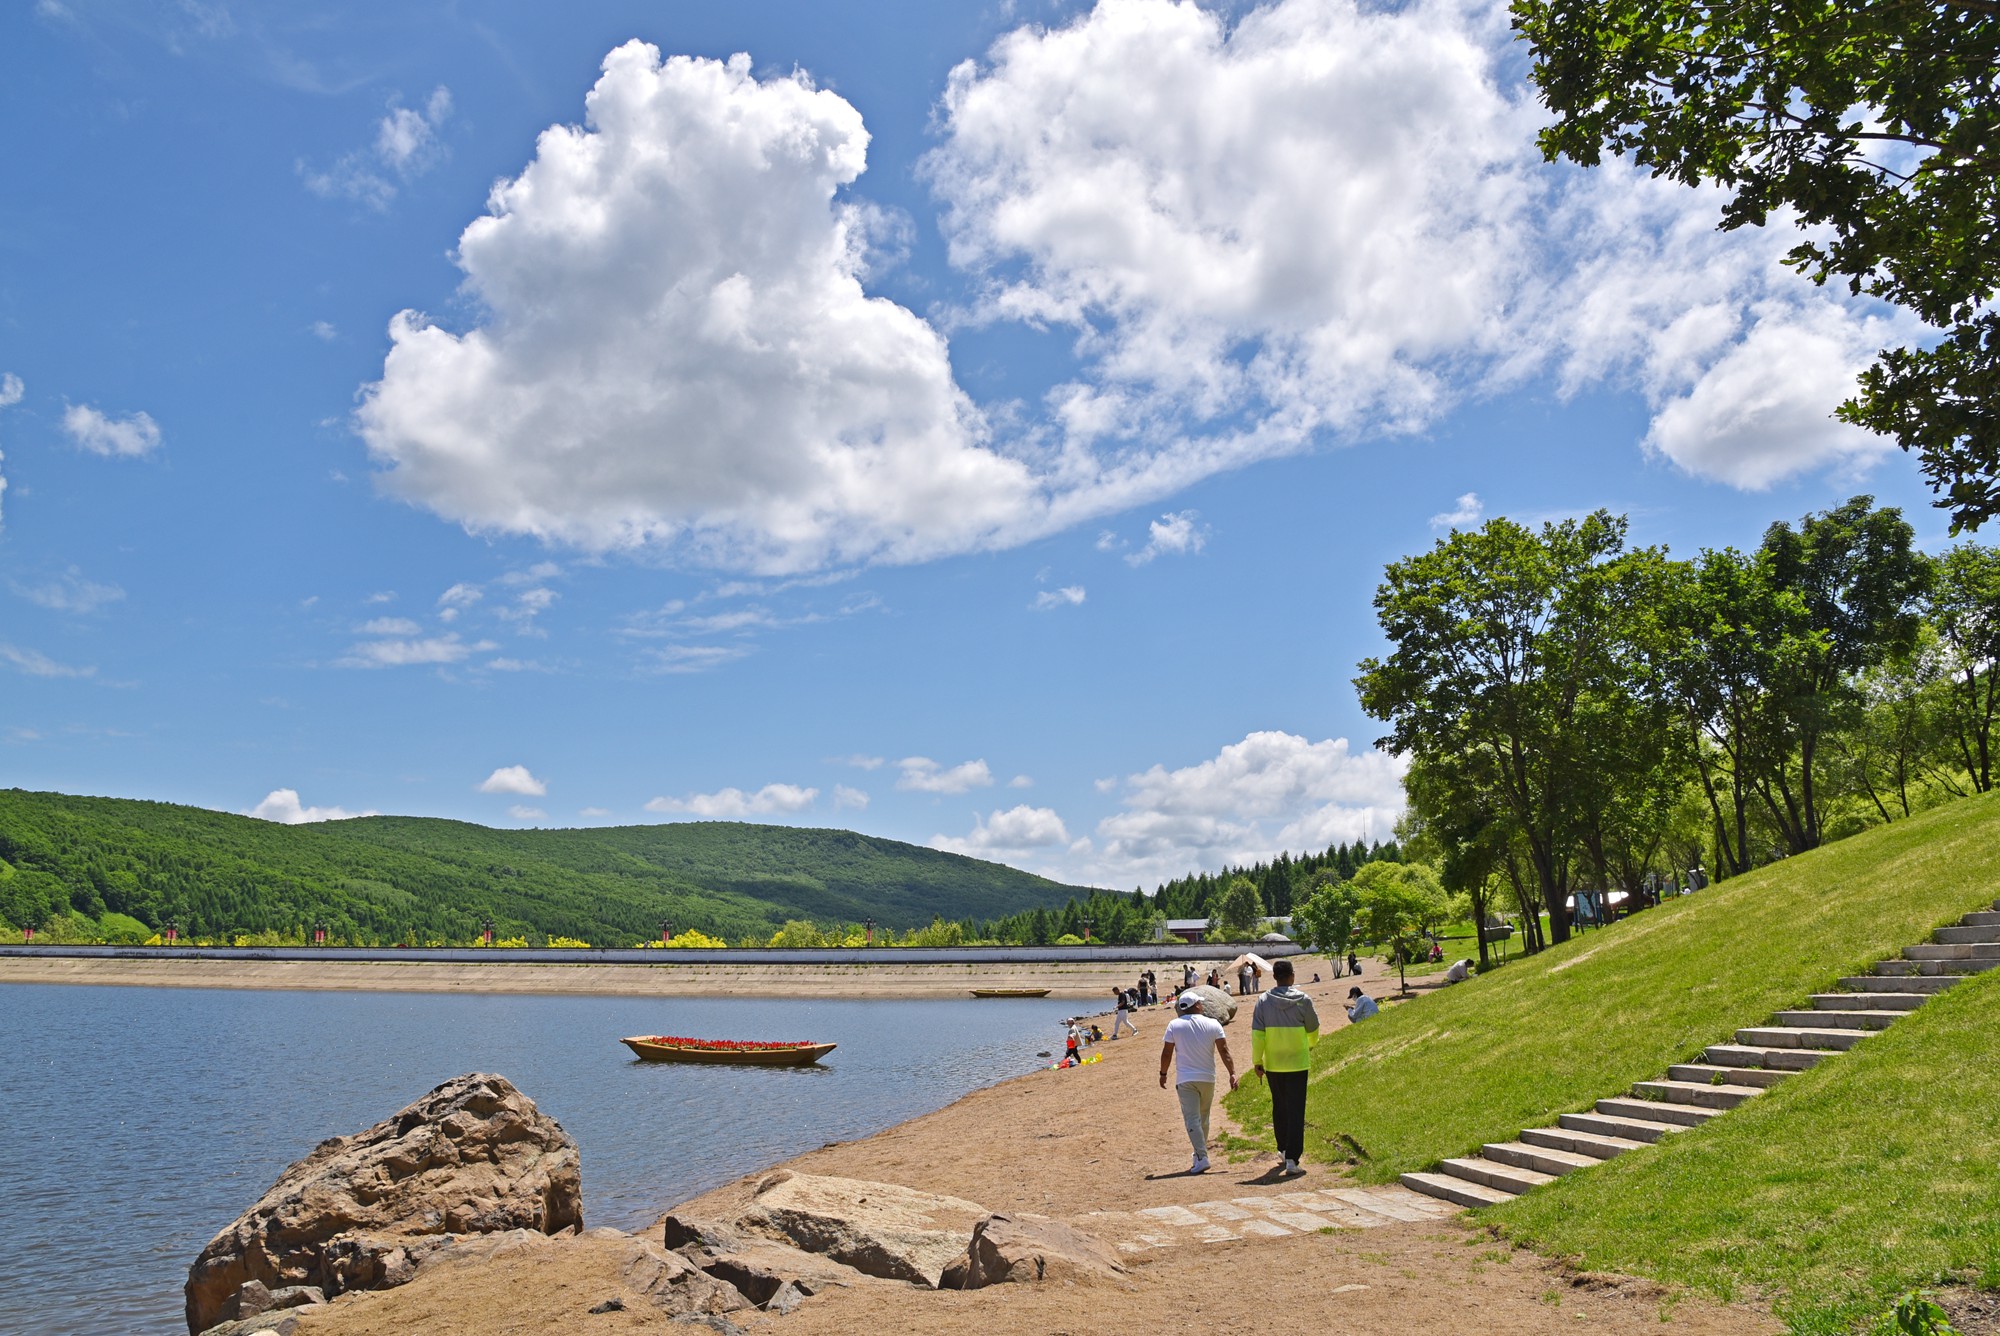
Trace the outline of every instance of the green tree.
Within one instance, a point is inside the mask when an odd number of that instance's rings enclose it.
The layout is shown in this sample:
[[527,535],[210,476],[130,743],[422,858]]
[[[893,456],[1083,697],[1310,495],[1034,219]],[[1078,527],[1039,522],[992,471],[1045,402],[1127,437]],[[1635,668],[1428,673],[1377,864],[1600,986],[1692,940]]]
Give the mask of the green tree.
[[1237,876],[1232,878],[1223,892],[1215,911],[1216,927],[1225,940],[1240,941],[1252,938],[1264,915],[1264,904],[1255,884],[1246,877]]
[[1294,906],[1292,916],[1292,937],[1308,948],[1336,961],[1347,952],[1354,940],[1354,925],[1360,910],[1360,892],[1332,871],[1322,871],[1316,874],[1304,898]]
[[1975,792],[1987,792],[1994,786],[1996,710],[2000,710],[2000,550],[1969,543],[1951,548],[1938,560],[1929,616],[1937,634],[1948,686],[1943,722]]
[[1399,970],[1399,989],[1407,991],[1405,967],[1423,933],[1442,925],[1450,917],[1451,903],[1435,873],[1421,864],[1395,864],[1376,862],[1360,868],[1351,884],[1358,901],[1358,916],[1354,926],[1359,937],[1391,948]]
[[1958,530],[1974,528],[2000,511],[2000,232],[2000,12],[1990,0],[1857,0],[1842,4],[1792,4],[1774,0],[1514,0],[1515,25],[1534,47],[1533,78],[1556,121],[1539,135],[1544,154],[1595,166],[1607,150],[1684,184],[1716,183],[1730,192],[1720,217],[1723,229],[1763,225],[1779,211],[1806,232],[1788,259],[1817,283],[1833,280],[1903,307],[1946,335],[1934,347],[1885,350],[1839,414],[1911,449]]
[[1633,612],[1651,602],[1662,564],[1657,551],[1624,553],[1625,519],[1600,511],[1584,519],[1545,525],[1539,533],[1501,517],[1472,532],[1454,531],[1430,551],[1389,565],[1375,599],[1379,622],[1393,649],[1387,660],[1366,659],[1355,682],[1365,711],[1392,724],[1392,733],[1377,743],[1420,764],[1449,762],[1454,799],[1505,813],[1550,918],[1555,941],[1567,938],[1565,907],[1575,856],[1590,813],[1620,781],[1627,765],[1616,738],[1592,737],[1591,728],[1624,727],[1606,701],[1627,689],[1634,675]]
[[827,945],[825,936],[817,926],[809,922],[800,920],[789,920],[769,938],[768,946],[776,948],[817,948]]

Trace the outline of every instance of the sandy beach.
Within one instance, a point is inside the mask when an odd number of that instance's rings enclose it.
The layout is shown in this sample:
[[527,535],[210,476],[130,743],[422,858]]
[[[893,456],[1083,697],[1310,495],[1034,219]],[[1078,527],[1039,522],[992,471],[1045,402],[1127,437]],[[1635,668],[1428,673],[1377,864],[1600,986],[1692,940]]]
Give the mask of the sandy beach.
[[[1104,1060],[1075,1070],[1042,1070],[977,1091],[943,1109],[858,1141],[830,1145],[782,1165],[792,1171],[890,1182],[969,1199],[991,1210],[1035,1211],[1128,1245],[1125,1277],[1089,1284],[1007,1284],[971,1292],[930,1291],[887,1281],[828,1289],[785,1317],[751,1311],[730,1315],[744,1330],[790,1336],[869,1331],[1091,1333],[1168,1328],[1230,1333],[1300,1328],[1341,1332],[1658,1332],[1664,1322],[1701,1336],[1782,1331],[1767,1311],[1674,1293],[1646,1281],[1578,1274],[1500,1242],[1452,1207],[1396,1189],[1361,1188],[1336,1169],[1314,1163],[1303,1180],[1278,1179],[1275,1154],[1248,1152],[1234,1162],[1218,1151],[1212,1172],[1194,1177],[1173,1096],[1158,1084],[1161,1029],[1171,1015],[1161,1006],[1140,1013],[1141,1035],[1098,1046]],[[504,1333],[666,1330],[675,1323],[641,1301],[616,1312],[590,1314],[589,1308],[621,1293],[617,1271],[578,1255],[561,1264],[526,1255],[435,1269],[400,1289],[356,1295],[300,1318],[301,1336],[389,1336],[416,1330]],[[768,1169],[667,1209],[685,1217],[730,1219]],[[1333,978],[1323,962],[1303,961],[1302,973],[1329,1029],[1346,1023],[1338,1003],[1353,980]],[[1248,1006],[1227,1029],[1241,1070],[1248,1063]],[[1395,979],[1370,973],[1362,982],[1378,996],[1393,991]],[[1217,1139],[1236,1132],[1218,1106]],[[1170,1227],[1184,1217],[1207,1226],[1199,1231]],[[1286,1222],[1215,1227],[1211,1220]]]
[[[647,965],[490,963],[466,964],[320,961],[99,959],[44,957],[0,957],[0,984],[52,984],[155,987],[678,997],[964,998],[975,988],[1046,988],[1054,998],[1105,1001],[1115,985],[1129,985],[1145,965],[1129,962],[808,965],[704,964]],[[1162,979],[1170,975],[1168,965],[1154,966]]]

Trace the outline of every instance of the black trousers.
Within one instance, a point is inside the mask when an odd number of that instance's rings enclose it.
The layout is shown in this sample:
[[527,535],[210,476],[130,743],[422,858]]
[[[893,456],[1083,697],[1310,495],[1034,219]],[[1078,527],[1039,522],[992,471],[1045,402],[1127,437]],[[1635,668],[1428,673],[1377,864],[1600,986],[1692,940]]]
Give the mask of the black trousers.
[[1308,1078],[1307,1071],[1285,1072],[1267,1070],[1266,1075],[1271,1092],[1273,1129],[1279,1152],[1284,1158],[1295,1161],[1302,1160],[1304,1135],[1304,1119]]

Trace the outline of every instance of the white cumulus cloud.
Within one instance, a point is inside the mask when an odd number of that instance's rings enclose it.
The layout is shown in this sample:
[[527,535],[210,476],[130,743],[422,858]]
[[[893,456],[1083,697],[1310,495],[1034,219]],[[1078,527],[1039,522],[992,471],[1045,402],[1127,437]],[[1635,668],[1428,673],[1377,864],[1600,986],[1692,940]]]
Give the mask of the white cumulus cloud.
[[1268,859],[1280,851],[1301,852],[1359,839],[1388,839],[1404,806],[1402,779],[1408,763],[1382,752],[1352,750],[1346,739],[1310,740],[1284,731],[1253,732],[1204,761],[1171,770],[1160,764],[1122,779],[1121,811],[1099,821],[1086,874],[1119,884]]
[[526,822],[545,820],[548,814],[542,809],[522,804],[516,804],[509,807],[509,816],[517,821]]
[[797,813],[811,807],[819,793],[819,789],[773,782],[752,793],[731,786],[709,794],[693,794],[678,798],[656,797],[644,804],[645,810],[658,813],[684,813],[707,819],[736,819],[756,815]]
[[337,806],[320,807],[303,805],[299,794],[295,789],[281,788],[273,790],[255,806],[247,811],[245,815],[268,821],[290,825],[350,819],[376,815],[373,810],[353,812]]
[[864,810],[869,806],[870,796],[866,791],[843,785],[836,785],[833,791],[834,807],[838,809]]
[[952,852],[987,858],[1027,855],[1054,846],[1067,846],[1072,842],[1063,821],[1053,809],[1023,805],[995,811],[983,818],[975,814],[973,830],[965,837],[935,836],[930,842],[932,847]]
[[1082,605],[1086,599],[1086,589],[1082,586],[1068,586],[1057,589],[1039,591],[1030,607],[1037,611],[1047,611],[1062,607]]
[[[398,193],[400,184],[420,176],[445,155],[439,131],[453,108],[449,90],[441,85],[432,92],[421,108],[408,108],[394,98],[377,124],[372,144],[343,155],[333,167],[317,171],[301,160],[296,168],[309,191],[326,199],[345,198],[378,210],[386,209]],[[322,338],[332,338],[332,327],[328,324]],[[315,334],[324,322],[315,322]]]
[[1132,566],[1143,565],[1162,555],[1185,555],[1199,553],[1205,546],[1208,534],[1206,528],[1197,524],[1197,513],[1191,510],[1166,514],[1149,524],[1147,544],[1138,551],[1128,554],[1125,559]]
[[977,759],[947,768],[927,757],[913,756],[897,761],[901,773],[894,786],[899,790],[942,794],[962,794],[976,787],[990,787],[994,781],[985,759]]
[[863,172],[868,135],[854,107],[800,75],[757,80],[746,56],[724,61],[673,57],[637,40],[611,51],[586,102],[584,125],[547,128],[522,175],[494,187],[487,214],[466,227],[455,254],[486,317],[464,333],[452,333],[407,310],[395,318],[382,378],[367,389],[358,422],[391,490],[476,530],[521,533],[603,549],[681,538],[715,560],[778,571],[873,557],[912,559],[967,547],[1018,517],[1033,488],[1026,466],[984,447],[981,418],[954,384],[943,338],[918,316],[861,288],[866,217],[833,197]]
[[1451,510],[1432,515],[1428,523],[1434,529],[1452,529],[1469,527],[1478,524],[1484,516],[1484,506],[1478,495],[1472,491],[1459,496]]
[[[1083,373],[1049,395],[1067,477],[1087,479],[1057,510],[1089,493],[1140,493],[1330,439],[1377,438],[1422,427],[1463,400],[1548,376],[1566,393],[1599,383],[1638,389],[1662,416],[1737,344],[1741,313],[1768,304],[1793,328],[1840,327],[1835,348],[1892,338],[1866,327],[1871,306],[1809,285],[1781,263],[1796,238],[1787,225],[1718,234],[1719,193],[1684,189],[1617,161],[1589,171],[1542,163],[1533,136],[1543,121],[1503,4],[1490,0],[1420,0],[1387,8],[1345,0],[1278,0],[1242,12],[1157,0],[1103,0],[1064,25],[1020,27],[951,73],[929,175],[944,205],[953,261],[990,279],[976,316],[1073,328]],[[1759,463],[1698,457],[1666,421],[1651,444],[1701,475],[1749,485],[1772,469],[1852,465],[1857,452],[1833,423],[1803,427],[1791,404],[1808,400],[1828,413],[1846,389],[1826,368],[1842,358],[1818,347],[1771,366],[1779,442],[1744,441]],[[1761,410],[1746,387],[1722,386],[1712,421]]]
[[379,668],[430,665],[449,665],[462,662],[472,655],[498,648],[495,642],[485,640],[470,642],[463,640],[454,632],[439,636],[420,638],[395,638],[355,643],[336,663],[342,667]]
[[548,790],[545,782],[535,777],[525,765],[513,765],[497,768],[477,786],[479,792],[494,794],[507,794],[534,797],[544,796]]
[[161,432],[153,417],[142,411],[119,417],[110,416],[89,405],[72,404],[67,407],[62,418],[62,427],[78,447],[89,452],[109,457],[143,457],[157,448],[161,441]]

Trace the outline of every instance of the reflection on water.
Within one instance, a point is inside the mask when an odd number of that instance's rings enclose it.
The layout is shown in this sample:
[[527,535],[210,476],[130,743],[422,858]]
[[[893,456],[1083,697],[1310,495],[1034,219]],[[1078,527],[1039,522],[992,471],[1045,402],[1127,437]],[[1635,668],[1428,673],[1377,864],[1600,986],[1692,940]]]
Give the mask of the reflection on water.
[[[639,1228],[670,1204],[780,1158],[869,1133],[1032,1067],[1057,1034],[1062,1001],[685,999],[283,992],[0,985],[0,1126],[5,1126],[9,1245],[0,1249],[0,1333],[178,1332],[186,1268],[209,1238],[322,1139],[364,1129],[453,1075],[482,1069],[507,1075],[580,1143],[587,1224]],[[619,1036],[654,1033],[839,1043],[822,1067],[796,1069],[644,1063],[630,1056]]]

